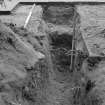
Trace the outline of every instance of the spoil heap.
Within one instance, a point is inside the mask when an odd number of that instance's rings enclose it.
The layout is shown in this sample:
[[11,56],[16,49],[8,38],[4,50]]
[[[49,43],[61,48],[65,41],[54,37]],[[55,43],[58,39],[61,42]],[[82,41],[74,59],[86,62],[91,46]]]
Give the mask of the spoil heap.
[[34,66],[38,60],[44,58],[44,55],[39,52],[35,51],[35,50],[32,44],[29,43],[24,37],[20,37],[20,35],[15,33],[11,28],[4,24],[0,22],[0,105],[6,105],[10,104],[12,105],[14,103],[18,103],[17,98],[20,93],[22,93],[22,91],[21,90],[24,84],[24,82],[27,77],[27,70],[34,68]]

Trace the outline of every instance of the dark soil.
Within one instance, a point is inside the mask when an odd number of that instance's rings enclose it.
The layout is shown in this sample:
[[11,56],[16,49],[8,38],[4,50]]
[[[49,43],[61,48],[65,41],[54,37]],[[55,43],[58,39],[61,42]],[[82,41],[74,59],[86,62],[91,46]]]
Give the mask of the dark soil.
[[53,61],[54,59],[53,63],[56,64],[53,66],[58,68],[56,69],[61,72],[64,72],[69,71],[70,63],[70,57],[71,59],[70,55],[66,54],[71,50],[72,46],[72,36],[67,34],[58,35],[57,33],[49,35],[50,37],[51,43],[50,43],[52,47],[51,51],[52,57]]

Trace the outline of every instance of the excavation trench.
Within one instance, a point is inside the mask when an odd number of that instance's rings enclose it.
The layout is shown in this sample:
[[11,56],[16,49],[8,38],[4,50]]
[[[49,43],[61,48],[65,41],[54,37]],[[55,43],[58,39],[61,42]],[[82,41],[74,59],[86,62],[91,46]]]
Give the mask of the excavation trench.
[[[46,102],[44,102],[48,105],[66,105],[82,105],[82,100],[85,94],[82,93],[85,93],[85,84],[83,87],[83,82],[80,80],[85,77],[83,77],[81,72],[80,71],[80,67],[79,69],[72,72],[70,70],[71,59],[71,55],[70,50],[72,50],[72,46],[73,36],[75,33],[73,31],[77,31],[77,35],[79,31],[77,26],[79,23],[78,15],[76,12],[77,18],[75,22],[74,18],[73,20],[75,12],[73,7],[69,5],[53,5],[49,6],[46,6],[42,7],[46,10],[43,10],[43,18],[46,24],[51,26],[52,28],[51,30],[49,27],[45,36],[42,41],[42,43],[44,51],[46,58],[46,63],[48,75],[49,75],[47,79],[48,81],[45,94],[46,94]],[[75,27],[74,28],[74,24],[76,24]],[[79,62],[79,57],[77,57],[78,59]],[[71,32],[70,30],[71,28],[72,30]],[[74,47],[76,46],[74,43]],[[76,67],[78,64],[74,66]],[[79,34],[80,36],[80,33]],[[81,64],[80,65],[81,67]]]
[[[83,40],[81,37],[81,33],[79,25],[80,25],[80,16],[77,12],[76,9],[69,5],[70,6],[67,5],[62,7],[62,5],[58,6],[54,5],[56,6],[49,6],[45,8],[47,10],[43,12],[44,14],[44,19],[46,23],[49,23],[57,26],[58,29],[55,31],[47,33],[46,39],[45,42],[46,56],[46,58],[49,70],[50,70],[49,75],[50,76],[49,81],[51,78],[50,85],[47,89],[48,89],[47,94],[48,100],[47,104],[50,105],[48,104],[54,105],[52,104],[59,105],[83,105],[99,105],[100,101],[101,102],[97,95],[93,92],[94,93],[91,92],[93,88],[95,85],[93,81],[90,81],[92,80],[88,78],[87,74],[82,71],[84,68],[82,68],[84,65],[83,61],[87,58],[86,45],[84,48],[84,45],[79,47],[77,46],[83,42]],[[73,60],[74,67],[75,71],[74,69],[71,73],[70,70],[71,58],[70,51],[72,48],[72,44],[73,40],[77,41],[74,43],[75,52],[76,50],[76,46],[79,52],[78,51],[75,59],[75,55],[73,56],[74,62]],[[61,32],[60,33],[58,25],[64,28],[64,25],[67,25],[67,27],[72,28],[72,32]],[[73,39],[74,35],[76,37]],[[85,69],[87,69],[86,65],[85,67]],[[90,59],[92,58],[88,58],[87,60]],[[75,16],[75,20],[74,18]],[[82,50],[81,48],[82,46]]]
[[72,36],[68,34],[64,33],[66,34],[58,35],[57,33],[53,33],[48,36],[50,36],[50,40],[51,52],[52,59],[54,66],[55,70],[56,70],[63,73],[68,72],[70,71],[71,55],[68,54],[68,53],[72,48]]
[[[73,31],[73,18],[74,14],[75,10],[74,12],[74,7],[71,5],[66,5],[61,4],[57,5],[44,5],[43,8],[43,18],[45,22],[49,25],[49,23],[51,24],[52,28],[52,30],[51,32],[49,28],[49,32],[46,39],[48,40],[49,48],[49,52],[51,56],[51,60],[54,66],[53,66],[54,68],[52,69],[56,69],[60,72],[68,72],[70,68],[70,62],[71,64],[70,58],[71,60],[71,55],[68,54],[68,53],[72,48]],[[72,31],[71,32],[68,30],[72,29]],[[56,29],[53,30],[53,28],[54,28]]]
[[[67,91],[70,91],[72,90],[70,90],[74,84],[72,83],[70,87],[70,80],[71,76],[70,71],[70,62],[71,58],[69,54],[66,54],[71,50],[72,46],[72,35],[71,35],[67,33],[59,35],[57,32],[53,32],[55,33],[51,33],[47,36],[46,37],[44,42],[44,46],[46,53],[46,60],[48,65],[49,81],[50,86],[47,87],[47,94],[46,92],[48,99],[47,105],[48,104],[63,104],[68,103],[69,105],[70,101],[69,99],[71,95],[70,96],[68,95],[67,94]],[[66,98],[66,94],[68,96]],[[73,82],[72,79],[71,81]],[[72,93],[70,92],[70,94]]]
[[[72,50],[72,44],[74,32],[73,31],[76,31],[73,29],[74,27],[74,22],[73,18],[74,16],[74,12],[76,12],[73,8],[67,5],[62,7],[62,5],[58,6],[55,5],[54,7],[53,5],[47,7],[46,11],[43,12],[45,22],[51,24],[56,26],[56,28],[53,32],[49,30],[43,42],[43,44],[46,56],[46,60],[48,65],[49,77],[50,84],[47,88],[47,92],[46,94],[48,98],[46,99],[48,100],[47,103],[49,105],[49,104],[53,105],[53,104],[57,105],[64,104],[70,105],[68,104],[77,105],[79,102],[80,104],[81,97],[83,97],[81,93],[80,94],[81,89],[79,88],[83,85],[82,84],[81,80],[82,76],[80,71],[76,72],[70,72],[70,68],[71,60],[70,50]],[[69,31],[72,27],[72,30],[71,32],[66,30],[67,29],[69,29]],[[81,96],[79,99],[79,95],[81,94]],[[78,20],[77,23],[75,24],[78,24]],[[63,30],[63,31],[61,30],[62,28]],[[66,29],[65,27],[66,24]],[[78,16],[77,17],[78,19]],[[76,30],[77,31],[77,28]]]
[[[4,101],[8,102],[7,104],[2,104],[5,105],[9,105],[8,103],[12,105],[11,100],[14,102],[21,103],[21,105],[101,105],[97,103],[99,103],[99,99],[97,97],[96,92],[92,91],[93,87],[95,86],[94,81],[90,81],[92,80],[87,76],[89,74],[84,72],[88,67],[87,65],[91,66],[95,65],[94,69],[100,61],[100,59],[96,58],[95,59],[91,58],[87,58],[87,57],[84,52],[86,52],[84,47],[85,46],[81,47],[83,41],[81,37],[81,33],[79,25],[80,25],[80,16],[77,12],[75,6],[70,5],[66,4],[66,5],[61,4],[59,5],[46,5],[38,6],[38,11],[40,7],[40,9],[39,14],[36,12],[37,8],[37,5],[34,12],[33,17],[37,15],[39,16],[38,19],[42,21],[41,27],[39,23],[38,25],[34,24],[34,25],[37,30],[37,25],[40,31],[41,35],[40,37],[40,34],[28,32],[26,29],[17,27],[15,25],[11,24],[6,24],[6,26],[10,27],[14,33],[6,36],[8,36],[7,40],[4,36],[5,42],[5,43],[9,43],[9,47],[5,44],[2,46],[6,48],[2,51],[6,52],[8,47],[10,53],[12,48],[13,49],[12,53],[17,55],[17,60],[19,55],[16,53],[19,53],[25,60],[27,64],[29,58],[25,59],[25,57],[23,53],[22,55],[23,48],[19,49],[17,42],[15,47],[14,40],[12,41],[11,37],[12,38],[15,32],[22,42],[26,43],[26,42],[31,45],[33,50],[38,51],[45,55],[45,57],[39,60],[33,65],[27,65],[22,62],[21,64],[24,69],[26,74],[26,78],[22,81],[18,80],[18,82],[10,82],[6,85],[4,85],[4,90],[11,90],[11,92],[7,94],[9,94],[13,99],[9,100],[9,96],[7,101],[5,97]],[[75,40],[74,46],[75,50],[76,51],[76,47],[79,52],[77,52],[76,53],[76,59],[74,54],[73,59],[75,58],[74,62],[73,62],[75,69],[75,70],[70,71],[71,60],[71,56],[72,44],[73,40]],[[11,63],[11,59],[7,61],[13,66],[15,59],[14,57],[12,64]],[[33,57],[31,53],[29,48],[30,55],[31,57],[30,62],[32,61]],[[0,86],[1,92],[3,91],[1,84]],[[10,59],[11,58],[13,58],[9,52]],[[15,63],[19,62],[18,63],[23,59],[18,59],[20,60]],[[91,67],[90,71],[92,72],[93,68]],[[6,28],[7,33],[8,33],[8,28]],[[74,20],[74,17],[75,13],[76,15]],[[41,19],[39,15],[42,15]],[[0,40],[1,42],[2,40],[2,36]],[[23,52],[27,54],[26,56],[28,55],[25,51]],[[33,28],[33,25],[30,27]],[[21,76],[20,74],[19,73],[17,74]],[[3,34],[2,30],[0,30]],[[15,64],[17,67],[18,65]],[[19,67],[21,67],[20,64]]]

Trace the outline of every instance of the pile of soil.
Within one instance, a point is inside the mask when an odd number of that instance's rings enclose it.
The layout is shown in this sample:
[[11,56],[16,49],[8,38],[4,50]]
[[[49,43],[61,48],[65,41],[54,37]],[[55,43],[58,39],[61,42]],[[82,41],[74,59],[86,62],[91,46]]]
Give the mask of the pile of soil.
[[[27,39],[27,38],[29,35],[28,31],[23,30],[15,27],[14,25],[6,25],[1,22],[0,23],[0,103],[1,105],[5,105],[12,104],[10,105],[16,104],[29,105],[29,103],[27,97],[31,100],[33,99],[31,95],[26,95],[26,93],[35,94],[35,92],[27,92],[30,91],[30,88],[29,88],[32,84],[33,83],[35,84],[32,80],[32,83],[29,83],[31,80],[29,79],[33,77],[31,76],[34,75],[33,78],[39,77],[38,78],[33,80],[37,80],[36,84],[43,84],[42,83],[41,79],[42,80],[44,81],[43,77],[41,76],[45,70],[41,71],[37,71],[38,70],[38,66],[37,69],[35,65],[38,61],[39,62],[39,60],[44,58],[44,55],[41,53],[35,50],[34,45],[38,45],[42,46],[39,44],[33,44],[31,40],[32,38],[30,34],[30,43]],[[44,70],[44,63],[39,63],[39,68],[42,67]],[[26,91],[25,94],[24,96],[24,91]],[[38,86],[37,89],[40,89]],[[26,83],[26,79],[27,81],[28,83]],[[34,90],[36,87],[35,85]],[[14,31],[15,29],[17,31]],[[30,73],[33,72],[35,73]],[[34,42],[36,41],[32,41]],[[39,74],[37,73],[39,72]],[[32,89],[31,91],[33,91]],[[14,27],[14,30],[13,29]],[[26,33],[27,32],[27,35]]]

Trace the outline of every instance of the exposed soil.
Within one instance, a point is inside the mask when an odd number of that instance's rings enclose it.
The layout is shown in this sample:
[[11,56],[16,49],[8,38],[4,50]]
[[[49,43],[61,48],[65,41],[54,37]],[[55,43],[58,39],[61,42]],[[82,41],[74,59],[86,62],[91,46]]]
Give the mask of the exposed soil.
[[[0,22],[0,105],[104,105],[104,76],[104,64],[105,66],[104,58],[96,57],[90,57],[87,51],[83,40],[81,36],[83,32],[80,27],[85,26],[85,22],[82,23],[81,17],[84,16],[83,13],[78,12],[81,8],[77,6],[77,12],[74,6],[65,4],[66,5],[47,5],[39,6],[39,5],[35,7],[35,12],[32,17],[36,16],[35,18],[41,20],[35,24],[33,18],[29,21],[27,30],[22,27],[18,27],[12,23],[4,23]],[[75,46],[76,54],[74,62],[73,61],[75,70],[71,71],[70,72],[71,56],[72,42],[74,33],[73,31],[76,31],[76,41]],[[76,14],[76,20],[74,20],[74,14]],[[33,31],[29,32],[30,27]],[[76,29],[74,30],[74,23]],[[79,49],[79,45],[82,45]]]
[[55,64],[54,67],[58,66],[57,67],[57,69],[62,72],[66,72],[69,71],[70,65],[71,61],[70,63],[70,58],[71,58],[69,54],[67,54],[70,50],[72,47],[72,37],[73,36],[64,34],[62,35],[57,35],[57,33],[50,35],[52,50],[51,48],[52,58],[54,61],[53,63]]

